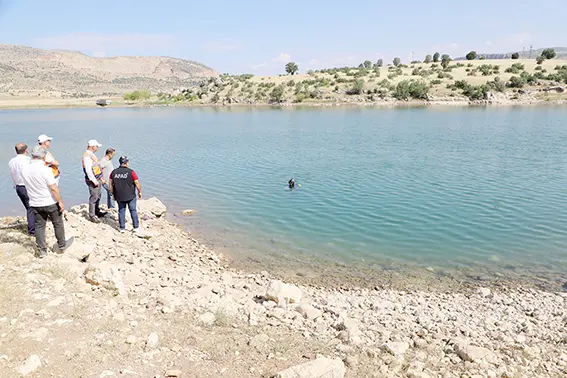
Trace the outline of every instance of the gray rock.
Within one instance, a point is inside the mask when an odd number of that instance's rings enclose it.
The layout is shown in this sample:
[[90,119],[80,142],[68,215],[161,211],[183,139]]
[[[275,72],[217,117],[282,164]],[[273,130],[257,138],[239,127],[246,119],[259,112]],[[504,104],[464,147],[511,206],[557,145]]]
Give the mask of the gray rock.
[[283,303],[287,304],[292,303],[299,303],[302,297],[302,293],[300,289],[293,285],[286,284],[278,280],[272,280],[269,284],[265,295],[266,299],[271,300],[279,304]]
[[180,377],[182,373],[182,371],[177,369],[170,369],[172,370],[167,370],[165,374],[166,377]]
[[215,321],[215,315],[212,313],[209,312],[202,314],[199,319],[203,325],[212,325]]
[[310,305],[306,304],[300,304],[300,305],[296,307],[296,311],[305,317],[306,319],[311,320],[315,320],[318,318],[322,316],[322,311]]
[[249,346],[253,348],[259,349],[263,349],[265,347],[269,340],[269,336],[265,334],[259,334],[250,339],[248,343]]
[[147,341],[146,342],[146,347],[149,349],[153,349],[157,347],[159,342],[159,337],[157,333],[151,333],[148,337]]
[[342,378],[345,376],[346,370],[344,363],[340,359],[318,358],[317,359],[303,364],[294,366],[279,372],[272,377],[276,378]]
[[150,214],[155,217],[159,218],[164,216],[166,214],[167,210],[166,206],[158,199],[155,196],[146,200],[138,200],[138,211],[143,214],[141,216]]
[[477,362],[488,357],[492,352],[486,348],[475,346],[469,345],[465,343],[458,343],[454,345],[454,351],[462,360],[472,362]]
[[135,344],[137,340],[135,336],[133,335],[129,335],[126,340],[126,343],[129,344]]
[[408,350],[410,346],[409,343],[405,342],[386,342],[382,347],[383,350],[395,356],[400,356],[404,355],[407,350]]
[[31,355],[27,360],[25,360],[23,364],[19,366],[18,371],[22,376],[25,376],[33,372],[38,369],[41,365],[41,360],[39,356],[35,355]]

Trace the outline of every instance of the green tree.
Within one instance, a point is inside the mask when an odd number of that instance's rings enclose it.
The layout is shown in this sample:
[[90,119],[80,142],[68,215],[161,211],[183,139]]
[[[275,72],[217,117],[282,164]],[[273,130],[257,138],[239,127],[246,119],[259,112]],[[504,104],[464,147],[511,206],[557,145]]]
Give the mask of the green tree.
[[429,62],[430,64],[432,60],[432,56],[428,54],[429,55],[426,55],[424,62],[425,63],[429,64]]
[[536,59],[537,64],[540,65],[544,62],[545,58],[546,57],[544,57],[540,55],[540,57],[539,55]]
[[441,58],[441,64],[443,68],[447,68],[448,67],[451,60],[450,56],[448,54],[444,54]]
[[285,89],[283,85],[281,85],[274,87],[274,88],[270,94],[270,100],[273,102],[277,102],[279,103],[283,101],[285,92]]
[[435,52],[433,56],[433,62],[435,63],[439,62],[440,53],[439,52]]
[[373,68],[372,67],[372,62],[369,60],[365,60],[363,64],[364,68],[369,69]]
[[477,56],[477,55],[476,51],[471,51],[466,55],[466,59],[469,60],[475,60]]
[[297,64],[293,62],[288,62],[285,67],[286,73],[293,75],[298,72],[298,66]]
[[123,97],[125,101],[135,101],[146,100],[150,98],[151,96],[149,91],[147,90],[136,90],[134,91],[129,93],[125,93]]
[[393,63],[395,67],[396,65],[396,67],[400,65],[401,61],[399,57],[395,57],[397,58],[394,58]]
[[376,63],[377,68],[378,67],[382,67],[383,65],[383,61],[382,59],[378,59]]
[[511,56],[511,59],[519,59],[519,53],[515,52],[517,53],[513,53]]
[[556,55],[556,53],[554,49],[550,48],[546,49],[544,49],[540,55],[546,59],[553,59]]
[[421,81],[407,80],[403,80],[397,84],[396,88],[392,94],[393,97],[399,100],[407,100],[410,98],[425,100],[427,100],[428,96],[429,86],[425,83]]
[[363,79],[358,79],[354,81],[353,85],[346,93],[349,95],[359,95],[363,92],[365,83]]

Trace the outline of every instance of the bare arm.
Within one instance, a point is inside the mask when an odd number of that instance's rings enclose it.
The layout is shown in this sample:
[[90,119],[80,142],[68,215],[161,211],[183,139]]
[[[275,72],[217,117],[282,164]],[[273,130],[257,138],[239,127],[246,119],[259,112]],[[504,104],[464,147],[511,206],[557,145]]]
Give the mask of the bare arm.
[[140,185],[139,180],[135,180],[134,183],[138,191],[138,199],[141,199],[142,198],[142,194],[141,183]]
[[51,185],[49,185],[49,188],[52,193],[53,196],[57,202],[57,203],[59,206],[61,212],[65,211],[64,210],[64,206],[60,192],[58,186],[55,184]]
[[109,191],[113,196],[113,184],[112,177],[110,177],[109,180],[108,184],[109,186]]

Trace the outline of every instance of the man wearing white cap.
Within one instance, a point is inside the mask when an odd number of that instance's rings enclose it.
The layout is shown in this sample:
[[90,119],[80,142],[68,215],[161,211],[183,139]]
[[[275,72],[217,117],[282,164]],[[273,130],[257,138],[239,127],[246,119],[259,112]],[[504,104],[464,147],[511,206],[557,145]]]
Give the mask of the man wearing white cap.
[[51,146],[51,142],[53,138],[43,134],[38,137],[39,146],[43,147],[46,151],[46,155],[44,160],[46,165],[50,168],[53,174],[56,181],[57,185],[59,185],[60,172],[59,167],[59,163],[49,151],[49,149]]
[[82,160],[82,165],[85,176],[85,181],[89,189],[89,220],[95,223],[100,223],[99,217],[104,217],[107,213],[101,211],[99,207],[101,196],[101,186],[106,183],[103,177],[102,170],[98,159],[95,154],[102,145],[93,139],[88,141],[88,145],[87,150],[84,154]]
[[34,146],[31,152],[32,158],[31,163],[24,165],[21,173],[25,187],[29,196],[29,203],[34,212],[36,242],[39,249],[39,258],[47,257],[46,235],[45,235],[47,219],[51,220],[57,241],[53,248],[54,252],[61,253],[69,247],[73,242],[73,238],[65,239],[65,233],[63,215],[64,205],[57,185],[50,169],[45,166],[44,159],[46,155],[46,150],[40,146]]

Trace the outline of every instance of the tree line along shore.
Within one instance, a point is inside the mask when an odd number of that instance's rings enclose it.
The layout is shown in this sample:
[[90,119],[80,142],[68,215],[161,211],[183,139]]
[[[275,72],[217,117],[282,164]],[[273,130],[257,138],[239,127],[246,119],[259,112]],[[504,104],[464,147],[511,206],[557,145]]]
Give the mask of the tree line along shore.
[[395,58],[391,64],[385,65],[381,58],[374,63],[368,60],[355,67],[344,67],[309,71],[304,74],[298,74],[299,68],[296,63],[290,62],[284,66],[286,73],[278,76],[255,76],[251,74],[235,75],[224,74],[217,78],[208,78],[195,87],[182,89],[171,93],[151,93],[147,90],[139,90],[125,94],[123,100],[130,104],[218,104],[226,105],[239,104],[275,104],[344,103],[367,103],[419,101],[424,102],[505,102],[528,103],[562,100],[566,100],[565,89],[567,82],[567,60],[555,59],[555,50],[548,49],[535,59],[519,59],[519,54],[512,54],[511,59],[487,60],[480,57],[473,51],[466,55],[467,60],[454,61],[446,54],[427,55],[423,61],[415,61],[409,64],[402,64],[399,58]]

